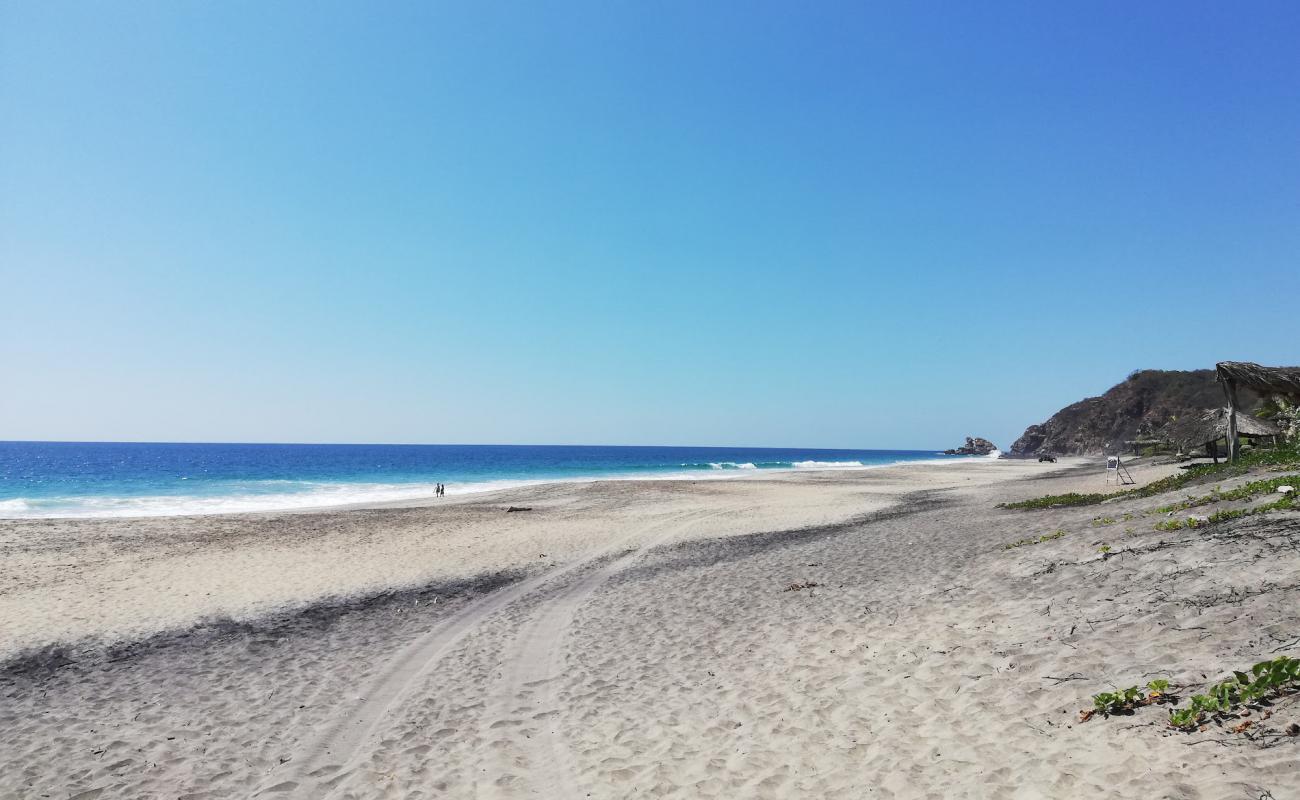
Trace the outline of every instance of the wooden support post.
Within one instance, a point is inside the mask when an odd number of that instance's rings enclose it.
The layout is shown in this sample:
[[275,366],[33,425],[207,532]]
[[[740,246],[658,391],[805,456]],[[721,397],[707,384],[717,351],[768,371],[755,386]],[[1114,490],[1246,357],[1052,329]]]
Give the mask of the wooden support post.
[[1235,380],[1229,378],[1224,381],[1224,391],[1228,404],[1229,412],[1227,437],[1228,459],[1231,464],[1237,460],[1239,448],[1237,426],[1237,397]]

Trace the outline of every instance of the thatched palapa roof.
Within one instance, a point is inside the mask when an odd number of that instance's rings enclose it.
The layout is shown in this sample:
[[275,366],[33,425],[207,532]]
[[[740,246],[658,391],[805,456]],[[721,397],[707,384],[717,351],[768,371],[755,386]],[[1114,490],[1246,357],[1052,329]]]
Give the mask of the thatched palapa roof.
[[1232,382],[1239,386],[1247,387],[1263,394],[1283,394],[1300,396],[1300,367],[1266,367],[1248,362],[1221,362],[1216,365],[1217,380],[1221,382]]
[[[1173,423],[1167,431],[1168,438],[1175,444],[1185,449],[1194,449],[1228,436],[1229,424],[1229,408],[1207,410],[1200,415],[1190,416]],[[1252,437],[1281,435],[1282,431],[1272,422],[1247,415],[1238,414],[1237,419],[1237,430],[1239,435]]]

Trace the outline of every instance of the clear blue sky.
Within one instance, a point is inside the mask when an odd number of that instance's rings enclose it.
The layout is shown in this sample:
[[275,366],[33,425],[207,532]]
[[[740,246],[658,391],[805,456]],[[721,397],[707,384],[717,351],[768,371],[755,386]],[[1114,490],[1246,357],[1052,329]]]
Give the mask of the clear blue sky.
[[[0,439],[698,444],[932,448],[983,434],[1005,447],[1027,425],[1142,368],[1199,368],[1225,358],[1300,363],[1300,4],[1203,2],[810,4],[662,2],[518,3],[0,2]],[[1234,275],[1255,288],[1231,298]]]

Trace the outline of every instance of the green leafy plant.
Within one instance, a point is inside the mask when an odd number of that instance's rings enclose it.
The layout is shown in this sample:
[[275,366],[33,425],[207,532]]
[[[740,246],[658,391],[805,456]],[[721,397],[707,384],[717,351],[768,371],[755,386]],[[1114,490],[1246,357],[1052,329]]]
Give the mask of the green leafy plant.
[[1198,505],[1223,501],[1244,500],[1252,499],[1258,496],[1275,492],[1280,485],[1293,485],[1300,480],[1300,474],[1292,474],[1250,482],[1223,493],[1216,488],[1211,494],[1195,499]]
[[1169,726],[1181,730],[1194,730],[1206,721],[1207,717],[1228,714],[1241,705],[1253,705],[1277,696],[1295,691],[1300,680],[1300,660],[1286,656],[1280,656],[1274,659],[1260,662],[1251,667],[1250,672],[1234,671],[1232,677],[1208,688],[1205,693],[1191,696],[1187,707],[1170,711]]
[[1202,526],[1255,515],[1266,514],[1280,510],[1290,510],[1296,507],[1293,495],[1289,494],[1283,496],[1277,500],[1250,508],[1226,509],[1215,512],[1202,520],[1192,517],[1183,519],[1177,518],[1168,519],[1155,524],[1155,530],[1164,531],[1175,531],[1186,528],[1197,528]]
[[1248,509],[1234,509],[1228,510],[1224,509],[1210,515],[1207,520],[1207,524],[1212,524],[1243,517],[1250,515],[1251,511]]
[[1130,713],[1139,707],[1164,702],[1168,699],[1169,681],[1164,679],[1156,679],[1147,683],[1145,687],[1149,693],[1144,692],[1140,687],[1133,686],[1110,692],[1102,692],[1093,696],[1093,709],[1082,712],[1082,720],[1086,721],[1094,715],[1099,713],[1105,716],[1124,713]]
[[1007,550],[1029,545],[1037,544],[1061,538],[1066,535],[1066,531],[1058,529],[1052,533],[1042,535],[1036,538],[1029,538],[1023,539],[1004,545],[1002,549]]
[[[999,508],[1030,510],[1099,504],[1108,500],[1129,497],[1150,497],[1179,489],[1211,477],[1231,477],[1245,474],[1253,467],[1280,467],[1287,468],[1300,466],[1300,449],[1293,447],[1259,450],[1241,454],[1236,463],[1207,464],[1198,465],[1142,486],[1110,493],[1071,493],[1052,495],[1021,501],[998,504]],[[1164,513],[1178,509],[1170,505]],[[1297,480],[1293,475],[1287,480]]]
[[1131,711],[1148,698],[1138,687],[1134,686],[1112,692],[1103,692],[1093,696],[1094,710],[1106,716]]
[[1058,495],[1053,495],[1017,502],[999,504],[997,507],[1011,509],[1041,509],[1057,507],[1068,507],[1090,505],[1100,503],[1116,495],[1104,494],[1094,494],[1069,493]]
[[1156,513],[1164,513],[1228,501],[1251,500],[1257,497],[1275,492],[1279,486],[1300,482],[1300,474],[1292,474],[1254,481],[1224,492],[1217,486],[1209,494],[1196,497],[1190,497],[1181,502],[1156,509]]

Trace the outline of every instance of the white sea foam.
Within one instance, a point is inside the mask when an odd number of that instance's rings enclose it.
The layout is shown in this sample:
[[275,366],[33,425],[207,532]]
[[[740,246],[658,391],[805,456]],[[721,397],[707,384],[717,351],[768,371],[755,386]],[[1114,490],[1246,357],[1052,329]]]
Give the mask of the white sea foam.
[[[398,502],[417,502],[434,499],[434,483],[331,483],[265,479],[248,488],[255,490],[218,495],[78,496],[0,499],[0,519],[139,517],[202,515],[287,511],[354,506],[370,506]],[[774,462],[762,468],[751,462],[709,462],[710,469],[699,471],[697,465],[681,465],[685,467],[697,467],[697,471],[598,475],[562,478],[507,479],[445,484],[447,495],[465,495],[540,484],[587,482],[603,480],[669,480],[738,479],[798,471],[875,469],[903,465],[931,465],[982,462],[984,457],[940,457],[936,459],[868,464],[858,461],[799,461],[777,467]],[[986,458],[996,458],[1001,454],[995,451]]]
[[[17,499],[0,501],[0,518],[85,518],[201,515],[293,510],[420,500],[434,497],[434,484],[398,484],[324,483],[307,485],[300,491],[234,493],[223,495],[84,496]],[[501,481],[480,489],[504,488],[522,483]],[[449,484],[448,493],[459,493]]]

